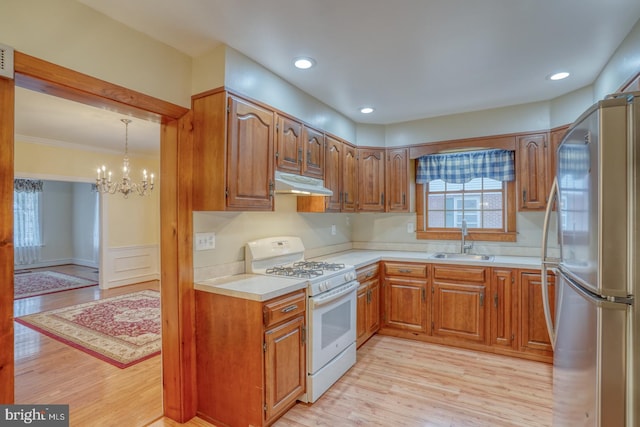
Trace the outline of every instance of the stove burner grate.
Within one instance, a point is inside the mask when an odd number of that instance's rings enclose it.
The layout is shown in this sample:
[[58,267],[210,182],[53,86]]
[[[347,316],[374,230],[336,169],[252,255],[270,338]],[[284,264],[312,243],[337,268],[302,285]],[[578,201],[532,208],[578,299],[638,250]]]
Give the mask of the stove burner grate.
[[323,275],[323,271],[319,269],[313,269],[308,267],[304,268],[300,266],[295,265],[292,267],[277,266],[270,268],[266,269],[266,274],[294,277],[307,278],[311,278]]
[[305,269],[322,270],[333,271],[337,271],[345,268],[345,264],[339,263],[333,263],[313,261],[301,261],[293,264],[293,266]]

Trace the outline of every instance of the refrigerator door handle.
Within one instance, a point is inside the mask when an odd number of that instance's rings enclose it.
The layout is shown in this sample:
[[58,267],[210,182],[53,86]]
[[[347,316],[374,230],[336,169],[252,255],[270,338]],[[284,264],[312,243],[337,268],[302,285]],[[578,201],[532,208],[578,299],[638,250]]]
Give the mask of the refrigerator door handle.
[[542,256],[541,275],[542,283],[541,287],[543,307],[547,329],[552,346],[555,350],[556,335],[554,326],[552,321],[550,305],[548,293],[549,289],[547,277],[547,272],[548,268],[553,268],[558,266],[558,260],[548,258],[547,251],[549,225],[551,212],[558,193],[558,187],[557,178],[554,179],[549,196],[544,219],[542,241]]

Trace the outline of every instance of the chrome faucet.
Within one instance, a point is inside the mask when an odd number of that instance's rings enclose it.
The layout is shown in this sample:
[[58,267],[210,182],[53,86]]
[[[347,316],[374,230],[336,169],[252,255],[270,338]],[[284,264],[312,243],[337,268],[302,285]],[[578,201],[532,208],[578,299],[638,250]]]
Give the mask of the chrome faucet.
[[472,248],[473,244],[474,243],[465,243],[465,237],[466,235],[467,237],[468,233],[467,223],[465,219],[462,220],[461,231],[461,246],[460,253],[468,253],[468,251]]

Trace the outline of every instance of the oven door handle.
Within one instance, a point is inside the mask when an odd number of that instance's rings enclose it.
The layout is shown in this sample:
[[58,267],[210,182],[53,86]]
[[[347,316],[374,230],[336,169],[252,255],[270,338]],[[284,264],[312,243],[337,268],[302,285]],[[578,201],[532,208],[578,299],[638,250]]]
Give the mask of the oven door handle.
[[329,295],[324,296],[320,295],[310,298],[311,306],[315,308],[323,306],[335,301],[352,292],[358,287],[359,283],[357,281],[353,281],[337,289],[335,293],[331,291],[327,292]]

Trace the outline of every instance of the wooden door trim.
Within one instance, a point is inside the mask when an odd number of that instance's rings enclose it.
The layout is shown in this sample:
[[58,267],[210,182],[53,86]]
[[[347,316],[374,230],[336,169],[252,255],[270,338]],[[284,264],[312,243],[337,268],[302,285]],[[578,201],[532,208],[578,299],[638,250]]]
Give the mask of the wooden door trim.
[[[13,196],[15,85],[59,97],[161,123],[161,176],[160,197],[161,255],[162,341],[163,399],[165,416],[182,423],[194,417],[196,412],[193,272],[191,258],[191,182],[190,119],[184,117],[191,110],[78,72],[16,51],[14,57],[15,80],[0,79],[0,192],[0,260],[0,322],[0,347],[13,350],[13,214],[9,209],[8,196]],[[14,403],[14,351],[5,351],[0,359],[0,404]]]

